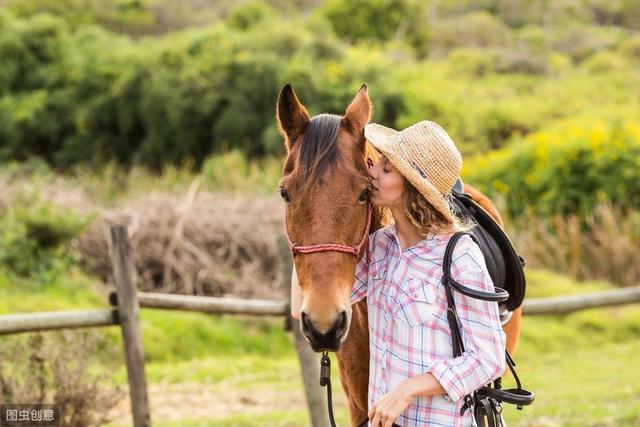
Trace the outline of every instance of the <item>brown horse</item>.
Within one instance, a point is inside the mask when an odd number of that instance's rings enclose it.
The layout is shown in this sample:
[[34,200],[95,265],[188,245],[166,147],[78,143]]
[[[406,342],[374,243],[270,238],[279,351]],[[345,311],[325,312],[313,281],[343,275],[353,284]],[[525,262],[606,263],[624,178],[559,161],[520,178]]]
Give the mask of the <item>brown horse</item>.
[[[364,233],[370,233],[388,224],[389,216],[383,209],[373,208],[369,230],[364,230],[367,222],[367,194],[369,182],[366,158],[378,159],[377,151],[365,141],[364,128],[369,121],[372,108],[366,85],[362,86],[343,116],[324,114],[311,117],[288,84],[282,89],[277,102],[277,117],[280,129],[284,137],[287,154],[279,187],[287,206],[286,218],[287,232],[291,240],[299,245],[308,246],[324,244],[357,245]],[[299,254],[293,257],[303,299],[301,313],[301,329],[315,351],[336,351],[342,385],[348,400],[351,425],[355,426],[367,416],[367,401],[369,357],[369,342],[366,298],[351,306],[350,297],[357,261],[364,252],[365,244],[356,256],[345,252],[327,251]],[[513,356],[520,332],[521,309],[517,309],[504,327],[507,338],[507,349]],[[502,225],[502,219],[491,201],[472,186],[465,185],[464,190]]]

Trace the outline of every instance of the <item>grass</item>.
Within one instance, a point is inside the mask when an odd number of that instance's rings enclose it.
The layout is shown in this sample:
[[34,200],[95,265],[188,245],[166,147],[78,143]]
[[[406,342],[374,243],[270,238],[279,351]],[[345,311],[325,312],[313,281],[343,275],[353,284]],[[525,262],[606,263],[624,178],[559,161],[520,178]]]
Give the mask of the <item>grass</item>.
[[104,307],[107,302],[106,291],[96,284],[96,280],[90,278],[75,268],[70,268],[64,277],[54,274],[49,277],[38,276],[30,278],[19,277],[0,268],[0,314],[39,311],[66,310],[71,309],[86,309]]
[[630,363],[640,349],[637,335],[636,339],[592,345],[586,340],[580,345],[561,351],[539,351],[533,352],[529,343],[525,341],[518,353],[518,372],[526,387],[536,393],[536,400],[533,405],[519,412],[509,404],[505,409],[506,419],[511,421],[510,425],[522,426],[535,425],[588,426],[637,426],[640,421],[640,369],[637,363]]
[[[147,361],[146,372],[151,389],[156,386],[176,387],[186,384],[194,384],[221,400],[242,396],[254,396],[272,404],[253,406],[247,403],[243,408],[204,419],[186,415],[183,419],[172,421],[154,418],[154,424],[161,426],[297,426],[310,425],[304,402],[302,382],[291,336],[283,330],[282,318],[267,319],[172,312],[144,309],[141,313],[142,330]],[[515,356],[518,372],[525,386],[537,395],[534,404],[519,411],[509,405],[504,407],[509,426],[634,426],[640,424],[640,364],[634,362],[640,352],[640,311],[636,304],[620,307],[585,310],[567,315],[525,317],[519,347]],[[67,279],[54,280],[44,287],[15,280],[0,272],[0,313],[100,307],[106,305],[106,293],[80,272],[72,271]],[[597,281],[576,282],[563,276],[545,271],[528,270],[528,297],[535,297],[586,292],[610,288],[609,283]],[[337,422],[346,426],[347,413],[336,367],[332,371]],[[121,347],[118,328],[102,328],[113,346]],[[114,384],[127,384],[124,363],[120,363],[113,377]],[[505,378],[505,387],[513,387],[513,379]],[[128,425],[124,421],[111,427]],[[202,405],[213,404],[204,399]],[[152,404],[155,396],[150,393]]]
[[[270,427],[296,427],[310,424],[308,414],[304,408],[293,409],[295,410],[281,411],[274,411],[267,414],[254,414],[240,415],[222,418],[218,420],[182,420],[175,422],[159,422],[154,424],[163,427],[253,427],[257,426]],[[345,425],[343,421],[339,425]]]

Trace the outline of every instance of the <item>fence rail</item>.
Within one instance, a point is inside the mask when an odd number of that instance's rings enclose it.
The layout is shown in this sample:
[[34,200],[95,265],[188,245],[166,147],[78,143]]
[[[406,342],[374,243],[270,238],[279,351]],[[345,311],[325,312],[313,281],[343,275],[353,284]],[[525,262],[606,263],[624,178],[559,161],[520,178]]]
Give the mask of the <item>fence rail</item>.
[[564,314],[583,309],[621,305],[640,302],[640,286],[621,289],[610,290],[579,295],[573,295],[543,298],[532,298],[523,300],[523,314],[528,315],[535,315]]
[[[235,298],[225,298],[138,292],[139,307],[159,309],[193,311],[218,314],[240,314],[260,316],[275,316],[288,315],[288,302],[273,300],[251,300]],[[28,332],[87,327],[111,326],[119,324],[118,317],[118,309],[74,310],[39,312],[0,315],[0,335]],[[614,306],[636,303],[640,303],[640,286],[627,288],[597,292],[587,294],[542,298],[526,298],[523,303],[523,313],[527,315],[557,315],[590,308]],[[112,305],[117,305],[117,298],[115,292],[109,296]]]
[[[41,312],[0,315],[0,335],[71,328],[119,325],[122,332],[132,407],[132,415],[135,427],[151,426],[144,365],[144,352],[139,323],[139,308],[194,311],[218,314],[240,314],[262,316],[285,316],[289,327],[291,319],[288,301],[208,297],[138,292],[133,281],[133,266],[125,227],[113,226],[111,230],[112,242],[112,259],[117,292],[111,293],[108,298],[113,308],[103,309]],[[544,315],[563,314],[587,308],[613,306],[640,302],[640,286],[586,294],[546,298],[527,298],[523,303],[523,313],[527,315]],[[292,327],[302,374],[305,392],[313,427],[327,426],[326,397],[319,386],[319,355],[313,352],[298,327]],[[283,266],[285,277],[289,276],[292,266],[287,244],[282,242],[282,255],[286,261]]]
[[117,310],[109,309],[97,309],[95,310],[53,311],[48,312],[26,313],[0,315],[0,335],[13,334],[17,333],[86,327],[111,326],[119,324]]
[[222,298],[202,296],[194,296],[138,292],[138,299],[141,307],[161,309],[194,311],[221,314],[277,315],[284,315],[289,312],[289,308],[288,302],[273,300],[244,299],[236,298]]

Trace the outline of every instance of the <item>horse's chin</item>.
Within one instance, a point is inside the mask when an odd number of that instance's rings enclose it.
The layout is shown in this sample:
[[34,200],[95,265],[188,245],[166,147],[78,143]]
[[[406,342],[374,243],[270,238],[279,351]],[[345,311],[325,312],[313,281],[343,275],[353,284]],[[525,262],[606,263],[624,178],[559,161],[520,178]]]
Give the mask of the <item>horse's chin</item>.
[[338,345],[333,347],[329,346],[330,347],[324,346],[314,346],[314,344],[310,344],[313,351],[319,353],[327,351],[328,352],[336,352],[339,350],[340,346]]
[[330,340],[316,341],[317,340],[312,341],[307,337],[305,336],[306,341],[308,342],[314,352],[322,352],[326,351],[333,352],[337,352],[340,348],[344,341],[344,337],[339,340],[334,340],[328,341]]
[[318,353],[326,351],[331,352],[335,352],[339,351],[341,346],[346,340],[348,335],[350,324],[350,318],[347,327],[346,332],[338,339],[332,339],[314,340],[310,340],[309,337],[304,334],[302,334],[307,342],[308,342],[313,351]]

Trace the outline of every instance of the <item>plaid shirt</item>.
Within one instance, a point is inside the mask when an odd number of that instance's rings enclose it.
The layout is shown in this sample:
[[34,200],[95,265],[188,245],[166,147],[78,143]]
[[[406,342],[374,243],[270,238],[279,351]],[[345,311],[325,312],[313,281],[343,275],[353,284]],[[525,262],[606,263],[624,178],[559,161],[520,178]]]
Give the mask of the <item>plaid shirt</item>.
[[[395,422],[402,426],[440,426],[453,427],[474,425],[472,413],[468,410],[460,417],[464,396],[502,375],[506,367],[505,354],[506,337],[501,325],[497,303],[470,298],[455,291],[453,293],[465,350],[461,356],[454,358],[450,330],[446,315],[447,307],[446,293],[442,281],[442,263],[446,245],[452,234],[445,234],[430,236],[401,253],[395,225],[371,233],[370,240],[371,262],[367,265],[364,257],[358,264],[351,299],[353,303],[367,296],[370,339],[370,370],[368,396],[368,408],[407,378],[430,372],[447,392],[441,395],[415,398]],[[466,234],[458,241],[453,254],[452,275],[460,283],[478,290],[493,291],[494,287],[479,246]]]

